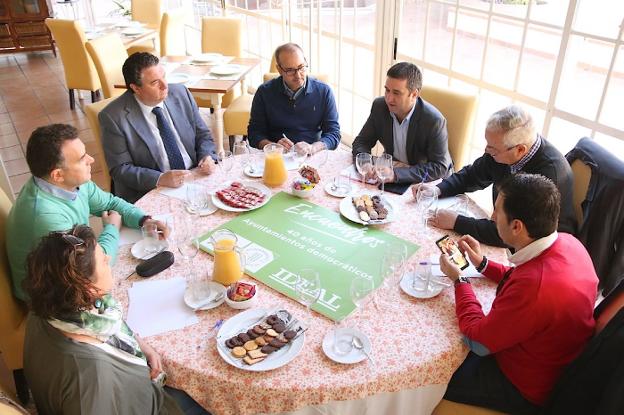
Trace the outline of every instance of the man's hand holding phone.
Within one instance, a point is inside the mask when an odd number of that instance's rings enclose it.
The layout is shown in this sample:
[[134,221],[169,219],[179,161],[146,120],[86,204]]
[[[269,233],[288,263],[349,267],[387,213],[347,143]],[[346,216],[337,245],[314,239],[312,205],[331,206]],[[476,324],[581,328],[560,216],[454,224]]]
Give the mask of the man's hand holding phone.
[[483,259],[483,255],[481,251],[480,244],[476,239],[469,235],[465,235],[459,238],[458,244],[459,248],[463,254],[467,256],[470,261],[475,267],[479,266]]

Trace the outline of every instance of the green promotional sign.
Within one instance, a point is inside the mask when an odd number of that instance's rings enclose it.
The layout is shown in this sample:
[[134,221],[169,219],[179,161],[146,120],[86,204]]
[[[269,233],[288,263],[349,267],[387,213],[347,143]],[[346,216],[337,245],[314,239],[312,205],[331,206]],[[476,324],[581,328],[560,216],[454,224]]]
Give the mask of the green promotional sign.
[[[238,236],[238,245],[245,253],[247,274],[293,299],[297,299],[295,287],[299,281],[298,271],[307,267],[318,271],[322,287],[320,298],[311,308],[335,321],[342,320],[354,310],[355,306],[351,299],[350,288],[352,279],[359,277],[371,279],[376,287],[381,283],[380,278],[382,259],[386,251],[393,245],[402,244],[406,245],[408,257],[418,250],[418,246],[377,229],[353,223],[341,217],[338,213],[286,193],[280,192],[272,197],[270,201],[262,208],[242,214],[217,229],[226,228]],[[199,238],[201,248],[212,254],[211,232]]]

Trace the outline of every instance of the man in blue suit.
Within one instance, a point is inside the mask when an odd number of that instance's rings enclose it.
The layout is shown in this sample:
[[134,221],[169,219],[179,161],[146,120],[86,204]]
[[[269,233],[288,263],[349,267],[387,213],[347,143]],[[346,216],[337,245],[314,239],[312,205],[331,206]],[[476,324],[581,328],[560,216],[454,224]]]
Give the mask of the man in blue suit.
[[122,70],[128,90],[108,105],[99,115],[104,152],[113,182],[115,194],[132,203],[157,186],[178,187],[182,185],[191,168],[197,168],[200,173],[209,174],[215,170],[216,148],[208,128],[199,113],[198,108],[188,89],[180,84],[167,84],[164,70],[157,57],[148,53],[135,53],[126,60]]

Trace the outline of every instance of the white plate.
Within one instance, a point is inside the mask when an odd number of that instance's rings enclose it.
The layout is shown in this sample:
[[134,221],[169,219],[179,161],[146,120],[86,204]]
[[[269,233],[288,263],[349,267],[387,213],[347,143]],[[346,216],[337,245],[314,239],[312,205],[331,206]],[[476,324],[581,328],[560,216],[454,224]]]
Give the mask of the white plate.
[[398,208],[391,202],[387,196],[383,197],[384,206],[389,211],[386,219],[369,223],[361,220],[357,211],[352,202],[352,197],[358,196],[362,194],[372,194],[368,191],[363,193],[354,194],[348,195],[351,197],[346,197],[341,201],[339,206],[341,215],[353,222],[365,225],[376,225],[388,223],[394,221],[398,213]]
[[401,279],[400,283],[400,287],[406,294],[415,298],[425,299],[434,297],[438,295],[445,287],[439,284],[434,283],[430,283],[430,287],[429,290],[415,290],[412,285],[413,278],[417,278],[414,273],[405,273]]
[[159,240],[160,244],[159,251],[155,252],[156,253],[148,254],[145,250],[145,240],[141,239],[141,240],[137,242],[133,245],[131,249],[131,253],[135,258],[145,260],[151,258],[168,247],[168,244],[166,240]]
[[215,75],[231,75],[239,73],[244,71],[245,67],[241,65],[233,64],[227,64],[225,65],[221,65],[213,67],[210,72]]
[[193,55],[192,61],[193,63],[202,64],[218,63],[219,62],[223,59],[223,55],[218,53],[206,53],[194,56]]
[[[323,339],[322,348],[325,354],[332,360],[339,363],[348,364],[355,364],[367,358],[364,352],[353,347],[349,352],[343,355],[336,353],[333,348],[334,340],[335,337],[334,332],[335,330],[328,331]],[[363,348],[370,356],[372,349],[372,345],[367,335],[355,328],[339,328],[337,331],[340,337],[346,337],[352,339],[356,337],[360,338],[363,344]]]
[[145,29],[144,29],[140,27],[129,27],[125,29],[121,31],[121,33],[126,36],[134,36],[142,34],[145,32]]
[[247,365],[240,359],[235,358],[231,354],[230,349],[225,345],[225,341],[234,336],[251,328],[264,316],[268,316],[268,310],[261,308],[253,308],[240,313],[227,320],[221,327],[217,335],[217,349],[220,356],[228,363],[243,370],[252,371],[266,371],[275,369],[283,366],[289,363],[299,354],[303,347],[305,339],[305,333],[300,334],[296,339],[279,350],[270,354],[263,361],[253,365]]
[[183,84],[189,81],[191,77],[187,74],[183,73],[173,73],[166,76],[166,79],[168,83],[179,83]]
[[328,182],[324,187],[325,192],[334,197],[343,198],[349,195],[353,189],[353,185],[349,183],[349,188],[343,187],[333,189],[333,182]]
[[251,171],[251,167],[252,166],[248,165],[243,169],[244,174],[248,176],[248,177],[257,178],[261,178],[263,175],[263,167],[254,167],[253,172]]
[[[188,284],[185,291],[184,296],[184,303],[194,310],[195,308],[209,298],[214,298],[221,293],[225,293],[226,288],[222,285],[213,281],[204,281],[203,283],[208,287],[209,291],[208,297],[204,299],[196,299],[192,297]],[[222,304],[225,300],[225,295],[220,301],[212,302],[198,309],[201,310],[206,310],[211,309],[217,307]]]
[[[214,205],[220,209],[227,211],[234,212],[244,212],[254,210],[259,208],[265,205],[271,199],[272,193],[270,189],[261,183],[249,181],[239,181],[243,186],[253,188],[261,191],[265,196],[264,202],[260,204],[251,208],[237,208],[227,205],[220,200],[216,195],[217,194],[212,195],[212,201]],[[228,181],[221,186],[219,190],[226,188],[232,183],[232,181]]]

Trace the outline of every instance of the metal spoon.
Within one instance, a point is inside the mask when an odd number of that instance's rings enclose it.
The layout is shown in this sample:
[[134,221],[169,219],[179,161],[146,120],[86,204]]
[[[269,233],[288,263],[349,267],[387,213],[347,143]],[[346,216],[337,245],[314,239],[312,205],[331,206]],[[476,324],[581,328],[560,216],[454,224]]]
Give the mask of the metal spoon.
[[353,347],[363,352],[372,364],[374,365],[374,362],[372,358],[369,354],[365,349],[362,340],[358,337],[353,335],[352,342]]
[[226,294],[222,292],[218,294],[213,298],[208,300],[206,300],[195,307],[193,309],[194,311],[198,311],[202,308],[210,304],[215,303],[219,301],[224,298],[225,295]]

